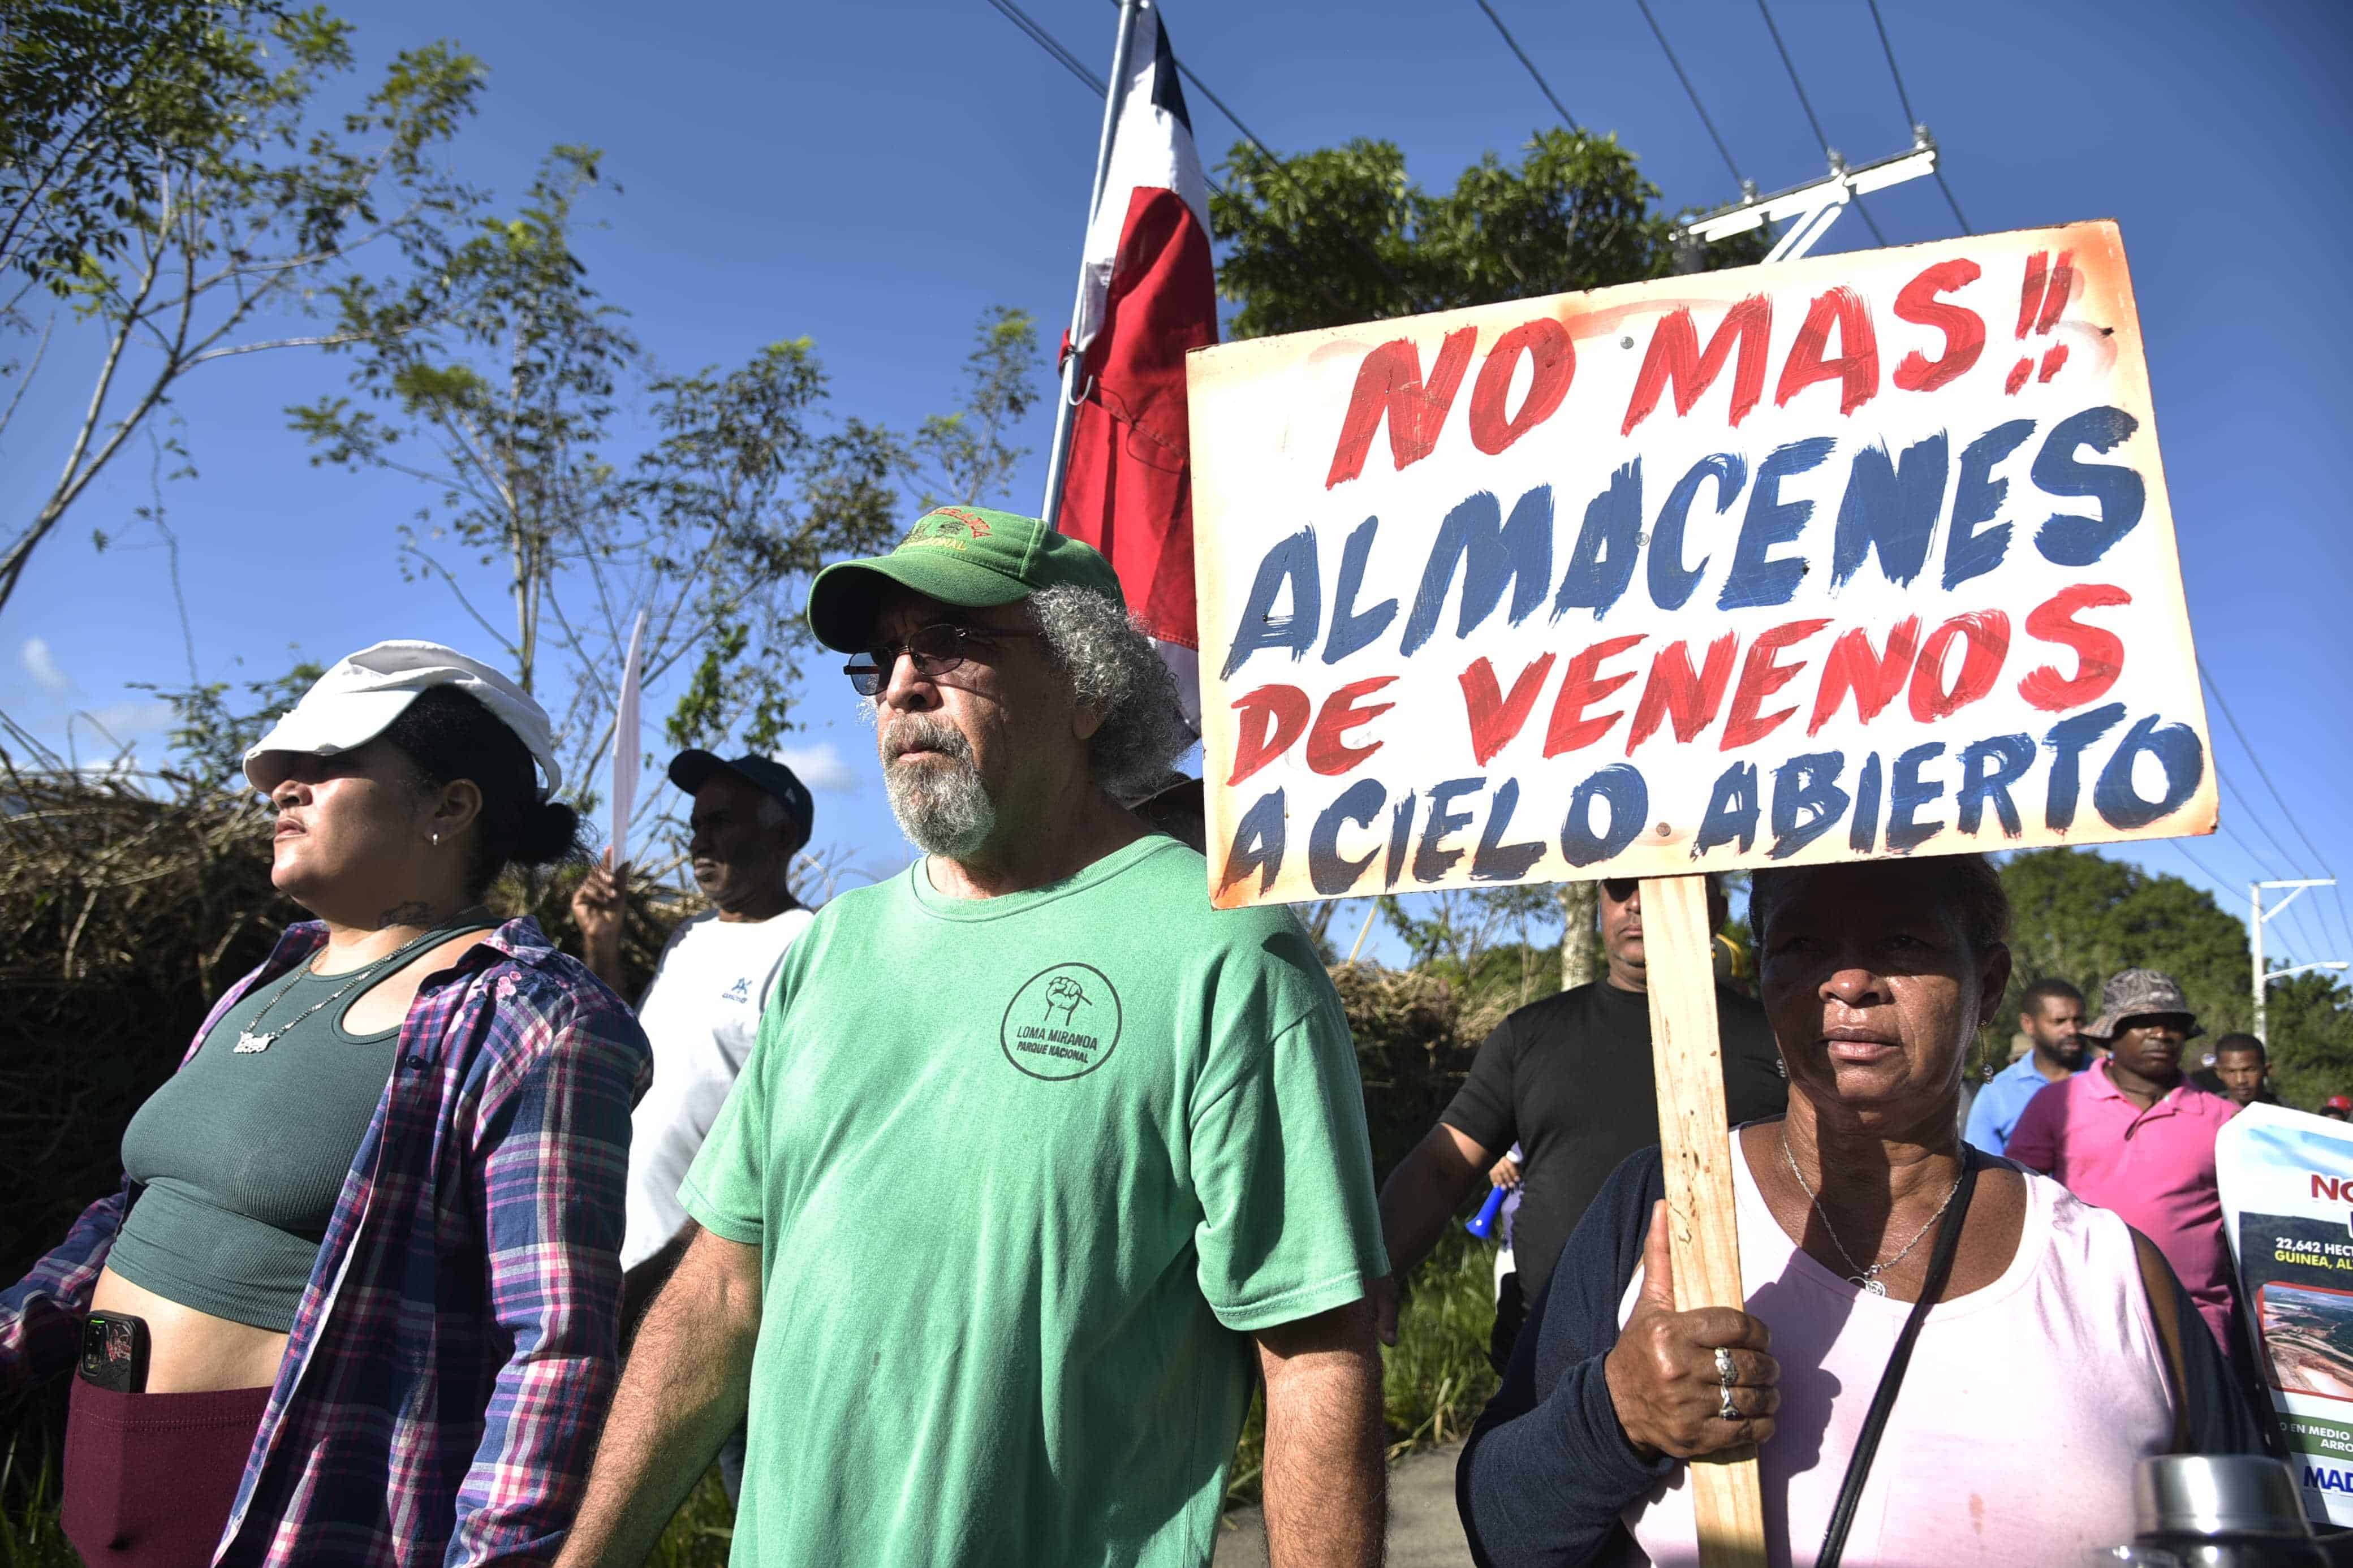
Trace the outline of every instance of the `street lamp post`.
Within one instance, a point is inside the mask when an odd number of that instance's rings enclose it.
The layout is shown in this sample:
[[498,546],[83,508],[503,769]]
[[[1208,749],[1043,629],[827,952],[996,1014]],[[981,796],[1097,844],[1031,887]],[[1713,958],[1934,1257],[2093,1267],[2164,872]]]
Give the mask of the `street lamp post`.
[[[2265,966],[2263,936],[2265,924],[2293,903],[2306,889],[2335,885],[2334,878],[2256,881],[2250,884],[2252,910],[2250,923],[2253,1035],[2268,1046],[2266,1011],[2267,987],[2272,983],[2313,969],[2344,970],[2348,966],[2345,961],[2319,961],[2270,973]],[[2268,910],[2264,909],[2263,895],[2264,889],[2290,889],[2286,897]]]

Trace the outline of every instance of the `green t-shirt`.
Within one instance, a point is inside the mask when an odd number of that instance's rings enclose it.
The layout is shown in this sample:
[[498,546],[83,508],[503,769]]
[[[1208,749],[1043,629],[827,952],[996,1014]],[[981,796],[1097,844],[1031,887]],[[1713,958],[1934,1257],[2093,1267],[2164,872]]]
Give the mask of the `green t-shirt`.
[[937,893],[920,861],[892,881],[837,897],[788,953],[753,1055],[682,1187],[686,1208],[712,1232],[762,1249],[763,1312],[751,1377],[748,1445],[734,1563],[1197,1568],[1209,1561],[1227,1472],[1251,1388],[1252,1331],[1353,1302],[1385,1271],[1354,1050],[1340,1004],[1303,933],[1285,910],[1211,909],[1200,855],[1155,837],[1112,853],[1068,881],[1021,894],[966,901]]

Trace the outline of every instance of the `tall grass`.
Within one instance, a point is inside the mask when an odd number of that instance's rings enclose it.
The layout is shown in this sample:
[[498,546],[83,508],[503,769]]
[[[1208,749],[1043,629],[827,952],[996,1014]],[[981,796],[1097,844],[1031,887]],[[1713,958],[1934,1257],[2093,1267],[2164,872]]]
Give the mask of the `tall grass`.
[[[1384,1401],[1390,1461],[1416,1448],[1441,1445],[1462,1437],[1498,1384],[1486,1356],[1493,1314],[1493,1247],[1452,1229],[1407,1281],[1399,1310],[1398,1342],[1385,1353]],[[1263,1401],[1254,1398],[1229,1479],[1228,1504],[1256,1500],[1260,1494],[1263,1458]]]
[[56,1477],[48,1455],[28,1471],[19,1468],[21,1437],[11,1444],[4,1459],[0,1459],[0,1499],[29,1498],[31,1503],[21,1510],[0,1507],[0,1568],[81,1568],[81,1560],[66,1541],[58,1521]]
[[715,1468],[707,1471],[673,1519],[647,1561],[649,1568],[725,1568],[732,1544],[733,1512]]

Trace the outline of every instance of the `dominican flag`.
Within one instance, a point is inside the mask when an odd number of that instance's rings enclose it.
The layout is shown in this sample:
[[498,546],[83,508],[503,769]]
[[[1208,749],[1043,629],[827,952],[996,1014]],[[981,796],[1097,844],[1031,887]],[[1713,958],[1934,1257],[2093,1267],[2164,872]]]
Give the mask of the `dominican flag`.
[[1097,547],[1114,565],[1130,607],[1143,620],[1175,674],[1188,722],[1199,724],[1197,622],[1184,360],[1187,351],[1218,342],[1206,186],[1172,53],[1156,7],[1143,6],[1134,15],[1131,60],[1103,195],[1088,231],[1082,303],[1065,353],[1082,354],[1080,389],[1058,521],[1060,531]]

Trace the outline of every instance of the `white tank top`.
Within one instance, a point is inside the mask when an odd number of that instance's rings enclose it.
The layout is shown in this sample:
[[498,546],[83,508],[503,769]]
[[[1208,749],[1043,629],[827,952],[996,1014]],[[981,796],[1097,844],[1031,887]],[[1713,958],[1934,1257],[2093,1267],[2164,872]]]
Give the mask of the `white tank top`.
[[[2077,1568],[2087,1550],[2128,1542],[2134,1531],[2129,1491],[2137,1460],[2168,1447],[2175,1420],[2170,1378],[2127,1226],[2113,1214],[2084,1205],[2052,1179],[2025,1173],[2029,1205],[2015,1258],[1992,1285],[1936,1305],[1925,1321],[1849,1534],[1843,1561],[1851,1568]],[[1767,1539],[1772,1568],[1812,1565],[1879,1379],[1912,1305],[1862,1292],[1795,1246],[1766,1206],[1744,1156],[1733,1160],[1746,1310],[1769,1325],[1784,1396],[1776,1432],[1759,1449]],[[1687,1468],[1678,1466],[1669,1480],[1621,1515],[1652,1564],[1683,1568],[1698,1561]],[[1643,1282],[1639,1266],[1618,1310],[1622,1326]]]

